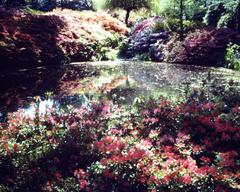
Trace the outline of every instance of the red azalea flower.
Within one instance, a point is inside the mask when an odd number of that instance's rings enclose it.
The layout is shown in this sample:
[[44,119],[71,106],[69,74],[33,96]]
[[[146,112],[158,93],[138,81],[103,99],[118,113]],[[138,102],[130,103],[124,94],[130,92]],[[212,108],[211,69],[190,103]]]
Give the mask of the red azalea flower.
[[62,177],[62,174],[61,176],[60,171],[59,173],[58,171],[54,173],[54,177],[57,181],[61,181]]
[[13,149],[15,153],[16,153],[18,149],[18,145],[16,143],[13,145]]
[[80,189],[83,190],[84,189],[88,186],[88,182],[86,180],[82,179],[79,181],[80,187]]
[[191,179],[190,175],[187,174],[182,177],[180,178],[182,179],[180,179],[182,183],[187,184],[191,184],[192,182],[192,177]]

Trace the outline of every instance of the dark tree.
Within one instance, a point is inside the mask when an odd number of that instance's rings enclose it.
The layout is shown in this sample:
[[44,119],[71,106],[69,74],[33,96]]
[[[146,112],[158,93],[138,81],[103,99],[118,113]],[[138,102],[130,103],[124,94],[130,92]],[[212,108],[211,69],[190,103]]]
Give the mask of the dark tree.
[[57,0],[47,0],[46,3],[45,3],[42,5],[41,5],[40,9],[44,11],[51,11],[57,7]]
[[240,0],[238,2],[236,13],[237,23],[237,30],[239,34],[240,32]]
[[184,32],[183,19],[183,15],[184,9],[183,0],[180,0],[180,13],[179,17],[180,21],[180,40],[182,41],[184,37],[183,36]]
[[116,8],[120,8],[125,10],[126,12],[125,21],[126,25],[128,25],[128,21],[130,16],[130,12],[134,10],[136,10],[142,8],[147,8],[151,7],[149,5],[150,1],[148,0],[110,0],[106,1],[106,8],[114,9]]
[[5,4],[7,8],[8,7],[14,7],[25,6],[26,4],[25,0],[7,0]]

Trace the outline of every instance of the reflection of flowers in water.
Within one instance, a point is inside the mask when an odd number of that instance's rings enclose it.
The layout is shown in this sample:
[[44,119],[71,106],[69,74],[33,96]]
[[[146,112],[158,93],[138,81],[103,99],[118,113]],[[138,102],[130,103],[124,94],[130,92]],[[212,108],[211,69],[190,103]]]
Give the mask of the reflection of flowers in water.
[[47,99],[45,100],[40,100],[39,102],[35,103],[29,107],[30,108],[25,109],[25,115],[32,117],[36,117],[35,116],[37,113],[41,115],[43,115],[49,113],[53,108],[53,106],[56,106],[57,108],[57,102],[53,102],[55,101],[52,99]]
[[[36,117],[36,115],[45,115],[49,114],[54,111],[54,112],[61,113],[61,110],[65,108],[71,109],[69,108],[76,108],[83,107],[89,110],[93,109],[92,108],[91,101],[92,99],[84,95],[74,95],[76,96],[72,96],[61,98],[60,100],[56,100],[51,98],[45,99],[38,99],[40,100],[36,102],[31,105],[28,108],[24,109],[24,115],[25,115],[32,118]],[[1,113],[0,116],[1,118]]]
[[47,112],[47,109],[51,109],[53,107],[54,101],[49,99],[47,100],[41,101],[39,104],[39,113],[43,113],[43,114]]
[[0,113],[0,122],[3,122],[4,120],[4,115],[1,111]]

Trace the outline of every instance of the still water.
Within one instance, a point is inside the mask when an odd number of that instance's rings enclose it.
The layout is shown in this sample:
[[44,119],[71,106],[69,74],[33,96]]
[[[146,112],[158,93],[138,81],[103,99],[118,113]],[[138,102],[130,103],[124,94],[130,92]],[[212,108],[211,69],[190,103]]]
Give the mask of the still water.
[[137,98],[142,97],[150,97],[157,98],[161,96],[169,97],[173,99],[183,96],[190,90],[204,86],[221,85],[228,85],[231,81],[235,82],[234,86],[239,87],[240,77],[239,72],[222,68],[209,68],[196,66],[182,65],[177,65],[165,63],[142,62],[122,61],[110,62],[90,62],[74,63],[60,67],[50,67],[13,71],[0,74],[1,90],[0,118],[4,116],[7,112],[11,112],[16,111],[20,108],[24,108],[27,114],[35,114],[37,109],[41,113],[45,113],[50,108],[71,105],[78,107],[84,105],[88,106],[91,101],[100,97],[110,99],[117,103],[129,105]]

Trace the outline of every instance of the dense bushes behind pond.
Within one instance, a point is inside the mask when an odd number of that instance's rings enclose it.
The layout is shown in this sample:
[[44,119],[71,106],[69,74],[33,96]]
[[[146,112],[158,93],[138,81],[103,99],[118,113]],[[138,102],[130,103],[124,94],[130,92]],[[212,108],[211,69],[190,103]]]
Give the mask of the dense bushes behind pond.
[[225,54],[227,49],[227,47],[230,42],[240,44],[240,39],[238,34],[230,29],[224,28],[217,29],[209,27],[205,28],[202,26],[198,26],[198,28],[196,24],[191,23],[185,26],[185,30],[186,34],[184,40],[180,42],[179,38],[170,27],[166,19],[159,17],[156,17],[144,20],[136,24],[133,28],[128,41],[123,51],[127,57],[141,60],[164,61],[170,63],[177,63],[197,65],[212,66],[226,66]]
[[240,43],[239,39],[236,33],[231,30],[226,28],[217,29],[209,28],[204,29],[200,29],[187,35],[183,42],[178,41],[177,39],[173,39],[167,44],[166,49],[166,61],[168,62],[199,65],[212,66],[224,66],[226,49],[229,42],[235,42]]
[[125,47],[122,51],[124,55],[128,58],[132,58],[142,60],[164,61],[163,47],[170,39],[170,33],[166,31],[156,29],[155,27],[157,23],[163,22],[163,18],[161,17],[153,17],[136,23],[132,30]]
[[12,10],[6,11],[1,7],[0,14],[0,53],[1,67],[22,67],[48,65],[57,65],[71,61],[81,61],[107,59],[106,52],[110,51],[118,46],[119,39],[127,33],[127,29],[123,23],[105,13],[98,13],[90,11],[81,12],[66,10],[55,10],[46,14],[39,14],[35,15],[27,13],[22,10]]
[[[240,191],[240,185],[239,177],[240,173],[240,107],[239,93],[235,92],[230,82],[228,87],[219,88],[215,87],[196,90],[186,98],[173,102],[164,98],[146,101],[138,99],[130,108],[120,107],[102,99],[77,109],[70,106],[60,109],[56,106],[41,114],[39,110],[33,111],[23,110],[10,114],[7,121],[0,123],[0,191],[7,191],[123,191],[161,191],[165,192],[182,191],[196,192],[213,191]],[[38,100],[35,104],[37,110],[39,106]]]

